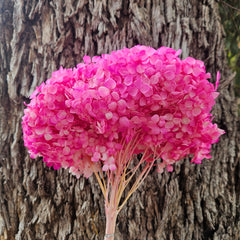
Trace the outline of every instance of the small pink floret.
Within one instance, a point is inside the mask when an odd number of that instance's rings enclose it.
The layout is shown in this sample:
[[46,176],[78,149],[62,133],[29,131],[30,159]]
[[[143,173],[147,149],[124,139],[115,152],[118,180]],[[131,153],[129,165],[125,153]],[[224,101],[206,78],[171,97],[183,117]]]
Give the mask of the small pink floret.
[[110,90],[106,87],[102,86],[100,86],[98,90],[99,93],[101,97],[105,97],[109,95],[110,94]]
[[121,117],[119,120],[120,126],[127,127],[131,126],[130,125],[129,119],[126,117]]
[[167,165],[167,170],[168,172],[172,172],[173,170],[173,166],[171,165]]

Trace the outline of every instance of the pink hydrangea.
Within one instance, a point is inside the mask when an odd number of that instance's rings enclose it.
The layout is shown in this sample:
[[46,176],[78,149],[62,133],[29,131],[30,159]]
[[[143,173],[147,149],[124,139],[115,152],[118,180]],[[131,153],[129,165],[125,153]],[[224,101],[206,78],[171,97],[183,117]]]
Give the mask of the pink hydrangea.
[[218,95],[216,89],[220,76],[218,72],[216,87],[207,80],[212,76],[205,72],[204,62],[189,57],[182,61],[178,56],[180,52],[164,46],[156,50],[146,46],[136,46],[130,49],[127,48],[97,57],[84,57],[85,63],[81,63],[74,69],[61,69],[53,73],[52,77],[35,90],[31,97],[31,101],[25,110],[22,122],[25,146],[29,149],[32,158],[42,156],[47,165],[57,169],[61,167],[67,168],[78,177],[82,174],[87,177],[100,168],[113,171],[119,166],[115,156],[127,145],[123,142],[128,142],[138,136],[138,144],[132,154],[138,154],[148,147],[152,153],[158,153],[161,169],[166,166],[168,170],[172,171],[172,164],[190,155],[193,163],[201,163],[202,158],[210,158],[211,144],[216,143],[224,131],[218,128],[216,124],[212,124],[212,116],[210,112]]

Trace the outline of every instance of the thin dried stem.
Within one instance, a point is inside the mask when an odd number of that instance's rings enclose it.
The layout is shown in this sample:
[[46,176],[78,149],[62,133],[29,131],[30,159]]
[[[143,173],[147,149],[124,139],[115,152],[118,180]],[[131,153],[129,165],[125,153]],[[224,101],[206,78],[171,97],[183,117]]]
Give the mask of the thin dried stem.
[[94,173],[96,177],[101,189],[104,196],[106,198],[107,189],[106,188],[104,179],[101,180],[100,176],[99,176],[98,172],[93,171],[95,172]]
[[121,205],[118,209],[118,211],[122,211],[121,210],[127,201],[130,197],[139,187],[145,179],[149,173],[151,169],[154,164],[154,160],[151,164],[149,163],[146,165],[144,169],[139,176],[133,185],[128,193],[127,197],[126,197]]
[[102,170],[102,169],[98,172],[100,172],[100,175],[103,180],[103,185],[106,190],[106,185],[104,180],[104,176]]

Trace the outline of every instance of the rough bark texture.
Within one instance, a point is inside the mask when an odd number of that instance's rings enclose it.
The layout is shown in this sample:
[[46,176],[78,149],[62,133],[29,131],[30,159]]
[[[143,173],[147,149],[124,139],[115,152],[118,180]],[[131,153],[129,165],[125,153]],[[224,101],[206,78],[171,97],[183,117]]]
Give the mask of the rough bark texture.
[[143,240],[164,239],[201,239],[205,240],[240,239],[240,184],[240,167],[238,158],[236,106],[231,83],[227,81],[229,74],[226,69],[223,41],[223,32],[218,13],[218,3],[212,0],[64,0],[0,0],[0,239],[33,240],[58,240],[103,239],[105,222],[103,197],[93,176],[87,180],[83,178],[77,179],[64,170],[56,171],[45,166],[41,160],[30,159],[23,145],[21,123],[25,101],[36,87],[61,66],[72,67],[82,60],[85,54],[92,56],[139,44],[149,45],[155,48],[165,45],[182,50],[182,59],[189,55],[204,61],[209,72],[215,74],[218,69],[222,72],[221,94],[214,109],[215,121],[227,132],[213,148],[213,157],[199,165],[190,164],[187,159],[176,165],[173,173],[158,174],[154,170],[140,188],[130,199],[118,217],[115,239]]

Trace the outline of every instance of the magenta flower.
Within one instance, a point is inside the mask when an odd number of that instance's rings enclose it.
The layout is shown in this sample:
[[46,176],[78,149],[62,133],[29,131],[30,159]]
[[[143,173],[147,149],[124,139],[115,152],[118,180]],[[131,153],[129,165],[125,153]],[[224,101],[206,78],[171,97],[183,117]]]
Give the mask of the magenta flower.
[[208,80],[210,74],[205,72],[205,67],[203,63],[190,57],[184,60],[180,60],[177,53],[171,48],[162,47],[157,50],[144,46],[137,46],[130,49],[126,48],[98,58],[91,62],[91,58],[87,56],[84,57],[85,64],[81,63],[74,69],[61,69],[53,73],[52,77],[35,90],[31,97],[31,102],[27,106],[23,120],[24,142],[32,157],[41,156],[48,166],[69,168],[78,177],[82,174],[89,177],[92,172],[88,166],[94,165],[98,168],[103,164],[103,170],[115,170],[117,166],[116,155],[124,146],[123,141],[130,142],[138,133],[140,137],[138,145],[133,153],[138,153],[148,148],[162,159],[161,167],[166,166],[171,169],[170,165],[188,155],[193,155],[192,162],[201,163],[202,158],[209,158],[211,144],[217,142],[219,137],[224,131],[217,128],[216,124],[212,124],[210,111],[218,94],[213,85]]
[[[116,192],[123,193],[118,191],[114,192],[118,187],[125,189],[125,185],[119,180],[120,176],[125,179],[126,170],[135,153],[143,153],[140,164],[145,162],[147,167],[140,176],[134,189],[136,189],[148,173],[152,165],[156,163],[161,173],[166,166],[168,171],[173,171],[172,164],[188,156],[192,156],[192,162],[201,163],[202,159],[211,157],[210,153],[211,145],[217,142],[219,138],[224,132],[211,122],[213,118],[210,112],[218,95],[216,91],[220,76],[218,72],[216,87],[207,80],[212,76],[205,72],[204,62],[189,57],[182,61],[178,56],[180,52],[163,46],[157,50],[144,46],[136,46],[130,49],[124,49],[97,57],[84,57],[84,63],[80,63],[75,69],[61,69],[53,73],[52,77],[35,90],[31,97],[31,101],[25,110],[22,122],[25,146],[29,149],[32,158],[42,156],[47,165],[57,169],[61,167],[70,169],[70,172],[78,177],[82,174],[86,177],[96,174],[106,201],[106,209],[113,208],[118,214],[117,205],[113,206],[108,198],[109,185],[105,185],[101,171],[107,171],[108,175],[115,171],[116,181],[108,180],[113,185],[111,197],[116,198]],[[129,172],[135,173],[135,168]],[[97,172],[101,173],[101,179]]]

